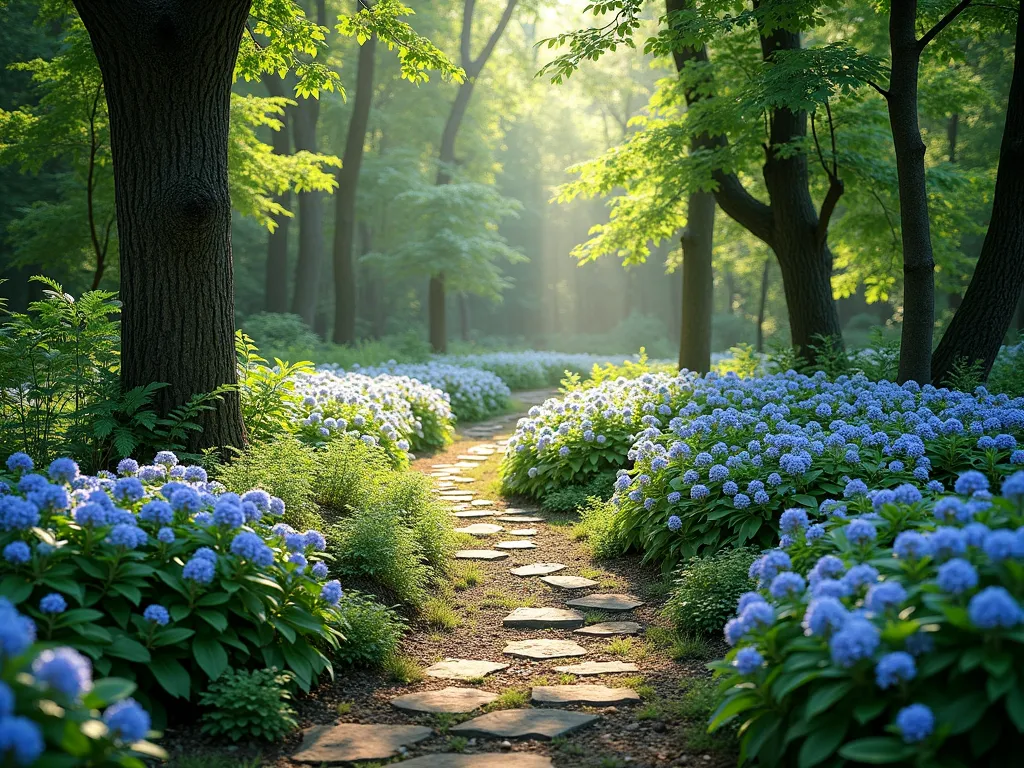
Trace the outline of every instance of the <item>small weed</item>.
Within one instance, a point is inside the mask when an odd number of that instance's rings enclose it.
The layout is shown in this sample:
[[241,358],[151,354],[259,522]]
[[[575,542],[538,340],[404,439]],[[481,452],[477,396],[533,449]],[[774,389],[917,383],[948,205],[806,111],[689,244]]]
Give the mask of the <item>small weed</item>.
[[462,563],[455,567],[452,579],[452,585],[456,591],[462,591],[483,583],[484,579],[484,574],[482,569],[477,565],[473,563]]
[[552,747],[568,755],[578,756],[585,754],[585,748],[579,744],[570,742],[564,737],[557,737],[551,740]]
[[662,716],[662,707],[660,702],[656,701],[652,701],[636,712],[636,718],[638,721],[658,719]]
[[570,685],[575,684],[577,679],[574,675],[567,673],[562,673],[558,679],[558,684],[563,685]]
[[550,686],[554,683],[547,677],[544,676],[533,679],[530,683],[534,686]]
[[353,706],[353,702],[349,701],[344,702],[339,702],[336,706],[336,711],[339,716],[345,716],[351,713]]
[[626,637],[622,638],[616,638],[608,642],[605,648],[607,653],[619,656],[626,657],[636,660],[641,660],[647,657],[649,650],[648,646],[642,641],[631,637]]
[[596,624],[610,620],[609,614],[601,611],[591,610],[584,613],[584,617],[586,625]]
[[485,707],[486,711],[490,711],[521,708],[527,706],[529,702],[530,695],[528,689],[509,689],[500,694],[498,698],[493,701]]
[[644,676],[631,676],[619,680],[619,684],[623,687],[629,688],[633,690],[645,700],[653,698],[656,693],[654,686],[646,682]]
[[407,656],[396,654],[392,654],[384,658],[382,665],[382,670],[387,678],[395,682],[407,684],[421,680],[426,676],[415,660]]
[[713,681],[702,678],[683,679],[681,684],[684,688],[683,696],[675,703],[676,714],[681,718],[706,720],[715,706],[716,694],[716,686]]
[[711,642],[705,637],[698,635],[682,635],[677,637],[676,642],[671,646],[669,653],[674,660],[706,660],[715,656],[715,650]]
[[462,621],[452,604],[441,598],[432,597],[427,599],[423,606],[422,615],[427,624],[432,628],[446,631],[450,631],[461,625]]
[[579,571],[581,577],[593,580],[600,580],[608,575],[602,570],[592,568],[583,568]]
[[532,596],[519,597],[494,590],[490,590],[485,593],[484,598],[480,603],[480,607],[485,608],[509,610],[513,610],[520,607],[535,607],[537,604],[537,599]]
[[448,747],[452,752],[461,753],[465,750],[468,745],[468,740],[466,737],[454,736],[448,740]]

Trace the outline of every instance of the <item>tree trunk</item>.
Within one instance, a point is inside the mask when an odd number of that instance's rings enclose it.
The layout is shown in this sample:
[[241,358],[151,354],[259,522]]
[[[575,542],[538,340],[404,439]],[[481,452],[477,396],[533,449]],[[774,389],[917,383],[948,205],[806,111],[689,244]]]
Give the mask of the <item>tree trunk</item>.
[[[121,264],[122,335],[121,346],[121,383],[124,391],[158,381],[169,385],[156,393],[155,403],[162,415],[196,395],[236,381],[230,203],[227,152],[232,75],[251,0],[224,0],[220,2],[75,0],[75,5],[89,33],[104,79],[109,115]],[[203,432],[189,434],[187,449],[245,446],[246,436],[237,393],[232,392],[197,418]]]
[[[286,215],[274,215],[273,219],[277,226],[268,236],[267,260],[265,271],[265,308],[267,312],[284,313],[288,312],[288,235],[291,217]],[[290,155],[289,123],[287,113],[279,118],[283,124],[279,131],[274,132],[272,143],[274,154]],[[286,96],[283,79],[267,76],[265,82],[267,89],[271,96],[282,97]],[[292,203],[290,188],[273,200],[289,211]]]
[[987,377],[1008,329],[1024,287],[1024,204],[1024,56],[1024,13],[1017,12],[1016,53],[1001,147],[990,223],[974,273],[961,305],[935,351],[932,361],[932,380],[940,383],[947,380],[957,360],[980,361],[983,376]]
[[[323,233],[324,219],[324,193],[318,191],[298,192],[299,226],[299,240],[292,308],[293,313],[301,316],[311,329],[316,325],[322,266],[324,255]],[[293,126],[293,137],[296,150],[318,152],[317,129],[320,102],[315,97],[298,99]],[[317,0],[318,24],[326,25],[326,14],[324,0]]]
[[683,257],[682,272],[682,298],[679,353],[679,369],[685,368],[704,375],[710,370],[711,343],[711,328],[713,304],[713,280],[712,259],[715,207],[714,195],[706,192],[694,192],[689,195],[687,210],[687,228],[682,240]]
[[429,338],[431,347],[434,353],[442,354],[447,353],[446,318],[444,273],[430,277],[429,286],[428,304]]
[[468,298],[465,294],[459,294],[459,305],[460,323],[461,337],[462,341],[466,342],[470,341],[470,316]]
[[764,353],[764,324],[766,316],[767,300],[770,272],[770,261],[766,260],[763,269],[760,287],[759,302],[758,306],[755,349],[759,353]]
[[892,3],[889,27],[892,64],[887,102],[897,164],[904,274],[904,305],[898,377],[900,383],[910,380],[925,384],[931,381],[931,359],[934,322],[934,265],[931,241],[924,159],[926,149],[921,136],[918,115],[918,81],[921,47],[916,37],[917,0]]
[[337,172],[338,188],[335,193],[335,229],[333,246],[335,294],[334,343],[347,344],[355,342],[355,326],[357,306],[355,271],[353,261],[357,190],[370,109],[372,104],[376,39],[375,34],[361,45],[358,58],[355,93],[345,146],[342,168]]

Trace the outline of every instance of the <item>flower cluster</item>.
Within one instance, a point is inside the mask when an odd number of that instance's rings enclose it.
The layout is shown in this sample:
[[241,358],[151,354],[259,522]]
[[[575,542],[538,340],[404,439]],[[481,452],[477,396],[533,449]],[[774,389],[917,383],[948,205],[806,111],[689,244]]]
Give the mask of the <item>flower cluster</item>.
[[[33,646],[37,631],[34,621],[18,612],[9,600],[0,597],[0,674],[4,681],[0,681],[0,762],[5,766],[28,766],[46,763],[70,764],[66,744],[73,741],[77,750],[84,746],[94,764],[126,764],[119,761],[134,753],[132,746],[145,739],[150,729],[150,715],[128,695],[132,686],[107,685],[108,681],[93,681],[92,665],[88,658],[69,646],[40,649]],[[88,710],[107,706],[102,718],[108,732],[101,735],[95,729],[82,730],[80,725],[90,718]],[[95,690],[111,691],[120,688],[117,700],[98,695]],[[162,752],[152,745],[146,745],[148,755],[159,756]],[[75,479],[63,476],[55,479],[68,482]],[[75,735],[74,740],[67,737],[72,731]],[[88,707],[82,699],[88,695]]]
[[[812,734],[833,730],[838,738],[827,740],[839,757],[857,763],[869,747],[886,762],[912,764],[913,757],[941,752],[946,759],[972,764],[987,754],[999,755],[1024,738],[1024,720],[1016,707],[1024,703],[1017,681],[1024,670],[1024,580],[1024,470],[1005,477],[996,497],[984,473],[962,472],[953,485],[960,494],[930,501],[908,492],[873,491],[862,495],[868,503],[823,521],[820,534],[811,537],[807,516],[792,515],[784,547],[766,551],[749,572],[760,588],[741,597],[736,616],[725,625],[725,638],[735,649],[713,666],[734,685],[725,688],[714,728],[734,717],[752,724],[769,712],[807,719],[796,738],[785,743],[768,739],[754,749],[765,764],[788,764]],[[979,743],[976,729],[986,729],[992,737]],[[783,721],[775,724],[784,733],[790,724]]]
[[[125,659],[143,673],[155,658],[163,658],[155,681],[170,696],[189,697],[189,673],[177,659],[194,657],[199,671],[215,679],[234,655],[262,654],[282,669],[297,665],[296,680],[307,688],[329,664],[322,651],[343,641],[338,605],[343,593],[338,582],[327,582],[329,557],[325,536],[316,530],[298,532],[278,520],[286,509],[283,501],[258,488],[243,494],[230,493],[198,466],[182,466],[172,452],[160,452],[149,466],[128,458],[119,463],[116,474],[82,475],[71,459],[58,459],[38,473],[30,457],[18,453],[6,460],[7,476],[0,483],[0,549],[6,570],[23,586],[10,596],[35,622],[42,640],[65,643],[97,659]],[[44,651],[36,679],[65,694],[85,690],[88,670],[77,652]],[[0,650],[19,653],[8,635],[19,632],[17,622],[0,621]],[[123,714],[125,733],[130,729],[129,714]],[[267,617],[273,613],[275,630],[271,632]]]
[[419,364],[390,361],[386,364],[369,368],[353,368],[356,373],[376,377],[385,376],[432,387],[446,394],[456,419],[465,422],[482,420],[507,409],[511,392],[503,380],[493,373],[473,367],[435,362]]
[[406,376],[379,375],[375,376],[328,366],[313,373],[296,373],[293,383],[298,405],[295,418],[299,433],[308,443],[323,444],[334,436],[348,434],[371,445],[379,445],[399,466],[407,460],[409,452],[448,444],[453,430],[453,416],[447,396],[440,390]]
[[499,352],[454,356],[441,356],[437,360],[454,366],[475,368],[496,374],[513,390],[538,389],[557,385],[567,372],[585,375],[595,366],[610,362],[621,362],[625,356],[605,356],[586,354],[572,354],[533,350],[516,352]]
[[[1024,400],[993,395],[981,388],[971,394],[909,383],[873,382],[862,376],[843,376],[831,382],[822,373],[810,377],[791,372],[744,379],[731,375],[657,374],[605,382],[544,403],[521,420],[506,452],[502,475],[508,488],[536,496],[552,487],[578,481],[582,474],[619,470],[613,502],[618,505],[626,543],[644,550],[645,556],[667,565],[694,554],[752,542],[766,547],[780,530],[779,513],[790,507],[816,508],[827,501],[829,514],[845,514],[846,507],[862,498],[868,484],[910,502],[942,491],[959,472],[973,468],[995,477],[1024,462],[1018,439],[1024,435]],[[671,519],[674,538],[657,535]]]

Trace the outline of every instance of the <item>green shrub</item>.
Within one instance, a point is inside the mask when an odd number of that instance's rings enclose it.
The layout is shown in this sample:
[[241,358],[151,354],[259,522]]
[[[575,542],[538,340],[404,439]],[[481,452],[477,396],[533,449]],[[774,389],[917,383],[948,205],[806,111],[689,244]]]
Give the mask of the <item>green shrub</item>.
[[578,529],[585,535],[595,557],[600,558],[614,557],[623,553],[625,547],[617,528],[616,517],[617,510],[613,504],[593,496],[580,511],[581,515],[581,522]]
[[736,603],[740,596],[755,585],[748,576],[748,571],[756,556],[756,551],[747,547],[723,551],[709,556],[691,558],[676,574],[675,588],[666,606],[665,612],[680,632],[719,635],[725,622],[734,612]]
[[395,473],[387,457],[382,451],[350,437],[342,437],[327,444],[325,449],[316,453],[313,477],[314,498],[328,520],[336,520],[356,509],[365,507],[378,493],[384,481]]
[[236,334],[236,351],[238,362],[239,393],[243,417],[250,442],[258,442],[294,432],[300,399],[295,390],[295,375],[301,373],[312,373],[314,367],[308,362],[288,363],[276,358],[274,367],[269,367],[250,337],[238,330]]
[[1024,337],[1020,337],[1015,345],[1003,347],[999,352],[989,376],[987,387],[992,393],[1004,393],[1014,397],[1024,396]]
[[445,567],[454,549],[454,541],[451,515],[446,505],[440,501],[432,491],[432,484],[429,478],[417,472],[391,472],[380,488],[372,504],[404,511],[406,525],[412,529],[418,548],[425,563],[435,570]]
[[559,513],[573,513],[586,506],[591,498],[606,499],[612,495],[615,476],[611,472],[594,477],[584,484],[566,486],[549,491],[542,496],[541,505],[545,511]]
[[286,437],[275,441],[258,442],[251,445],[250,449],[229,463],[216,468],[218,478],[230,491],[241,493],[252,488],[260,488],[285,501],[284,521],[298,529],[315,528],[323,524],[314,494],[314,479],[320,456],[294,438]]
[[254,738],[272,742],[280,740],[297,728],[295,713],[289,703],[291,696],[287,689],[292,679],[288,673],[281,673],[275,668],[250,671],[228,669],[200,695],[199,704],[208,710],[202,716],[202,732],[217,737],[226,737],[236,742],[242,739]]
[[261,348],[273,356],[281,356],[292,350],[314,350],[321,344],[320,340],[299,315],[282,313],[262,312],[248,317],[241,323],[243,331]]
[[342,663],[354,666],[383,667],[388,660],[396,657],[398,646],[405,629],[404,621],[393,609],[383,605],[372,598],[355,590],[348,590],[338,607],[339,612],[346,623],[346,640],[336,655]]

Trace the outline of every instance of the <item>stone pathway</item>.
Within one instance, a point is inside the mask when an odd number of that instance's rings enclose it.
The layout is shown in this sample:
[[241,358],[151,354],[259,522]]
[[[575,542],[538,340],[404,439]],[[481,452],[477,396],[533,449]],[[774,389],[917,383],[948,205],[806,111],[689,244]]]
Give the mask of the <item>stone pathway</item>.
[[[358,722],[316,726],[305,731],[301,746],[290,758],[295,764],[348,764],[355,761],[406,758],[399,763],[414,768],[541,768],[554,765],[583,766],[625,763],[645,766],[615,746],[624,735],[601,725],[606,717],[615,716],[620,731],[637,732],[635,720],[621,726],[620,708],[640,703],[640,693],[615,681],[641,672],[645,664],[616,659],[609,642],[631,643],[646,627],[634,614],[647,602],[629,593],[608,591],[625,586],[612,579],[590,578],[589,555],[534,507],[512,507],[499,497],[495,473],[517,416],[468,427],[463,438],[442,457],[421,460],[413,466],[433,477],[437,496],[450,506],[456,532],[488,543],[489,549],[459,549],[454,558],[482,574],[472,592],[456,593],[456,608],[465,623],[450,633],[413,632],[405,641],[417,656],[433,656],[434,662],[425,664],[423,681],[397,686],[379,683],[374,699],[385,706],[365,710]],[[587,732],[578,751],[550,748],[551,739],[562,741],[578,731]],[[459,600],[459,594],[477,595],[475,602]],[[539,680],[525,689],[519,684],[533,678]],[[596,678],[601,682],[575,682],[580,678]],[[537,403],[550,393],[536,393]]]

